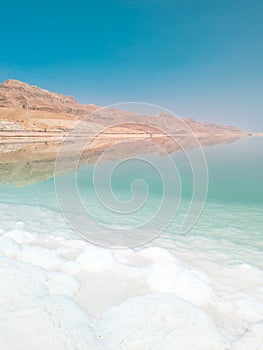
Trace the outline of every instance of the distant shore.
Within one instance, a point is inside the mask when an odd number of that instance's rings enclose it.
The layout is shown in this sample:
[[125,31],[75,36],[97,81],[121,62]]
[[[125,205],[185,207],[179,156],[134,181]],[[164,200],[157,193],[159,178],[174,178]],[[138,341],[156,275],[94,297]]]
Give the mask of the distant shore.
[[[112,140],[127,139],[150,139],[168,137],[182,137],[187,136],[187,134],[177,133],[166,135],[162,133],[156,133],[140,132],[132,131],[127,133],[117,132],[106,132],[96,133],[80,132],[60,131],[39,131],[25,130],[21,131],[13,130],[0,130],[0,143],[13,143],[20,142],[24,143],[39,142],[63,142],[67,137],[69,141],[70,140],[74,140],[83,139],[87,138],[92,139],[94,138],[103,140],[108,139]],[[242,132],[239,136],[244,137],[262,137],[263,133],[252,133]],[[211,135],[204,133],[193,133],[196,138],[199,139],[207,138],[211,139]],[[231,139],[231,136],[235,137],[237,136],[235,133],[226,135]],[[215,138],[222,135],[219,133],[213,135]]]

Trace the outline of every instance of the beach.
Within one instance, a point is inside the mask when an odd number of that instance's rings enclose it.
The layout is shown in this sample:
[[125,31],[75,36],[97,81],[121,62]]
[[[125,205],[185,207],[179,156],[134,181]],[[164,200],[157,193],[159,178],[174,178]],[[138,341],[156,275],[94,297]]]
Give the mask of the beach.
[[[31,347],[41,349],[141,349],[213,349],[226,350],[261,349],[263,328],[262,269],[262,205],[260,183],[262,164],[257,162],[262,152],[262,139],[248,138],[233,144],[213,146],[205,149],[210,173],[210,190],[204,210],[196,224],[187,234],[181,234],[179,229],[189,204],[188,191],[183,192],[180,209],[171,225],[154,240],[136,247],[118,249],[98,246],[82,238],[68,226],[59,210],[55,195],[53,178],[18,188],[10,184],[1,185],[1,267],[1,325],[0,344],[3,349],[11,348],[21,350]],[[107,216],[87,182],[88,174],[94,170],[92,165],[85,165],[79,169],[79,190],[90,213],[104,218],[104,229],[112,232],[109,227],[114,224],[112,213]],[[156,210],[161,194],[157,192],[149,193],[148,200],[150,204],[143,213],[138,211],[135,216],[137,224]],[[117,196],[125,197],[128,177],[120,173],[113,184]],[[247,172],[252,177],[245,190],[243,176],[246,165],[242,157],[236,157],[240,148],[244,150],[243,155],[249,158]],[[93,226],[86,228],[91,237],[102,234],[95,221]],[[189,173],[185,170],[180,174],[186,186]],[[182,154],[178,153],[175,157],[177,164],[183,166]],[[153,182],[155,190],[157,179],[150,177]],[[135,175],[140,176],[139,165]],[[138,228],[139,240],[141,234]]]

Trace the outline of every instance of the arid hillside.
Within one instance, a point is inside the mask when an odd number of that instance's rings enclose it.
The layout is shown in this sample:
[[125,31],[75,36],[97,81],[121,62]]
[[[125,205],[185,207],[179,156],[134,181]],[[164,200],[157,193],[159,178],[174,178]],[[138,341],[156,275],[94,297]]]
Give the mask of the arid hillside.
[[[191,149],[196,147],[233,142],[248,134],[233,127],[199,122],[192,119],[181,119],[167,113],[150,116],[142,115],[128,111],[114,108],[102,108],[92,104],[86,105],[80,104],[73,98],[52,92],[14,80],[9,80],[0,85],[0,182],[11,182],[17,185],[24,185],[46,179],[53,176],[56,159],[64,140],[63,157],[68,160],[81,150],[82,154],[80,164],[94,164],[107,149],[107,157],[112,160],[119,159],[145,153],[158,153],[163,154],[176,152],[182,149]],[[66,161],[62,172],[70,171],[70,162]],[[80,149],[89,141],[84,150]]]
[[81,123],[82,129],[85,124],[85,130],[91,132],[107,127],[122,125],[122,132],[135,130],[148,131],[152,128],[158,130],[158,134],[163,131],[171,134],[180,133],[184,134],[189,132],[188,126],[194,134],[219,134],[223,135],[232,134],[238,135],[243,133],[233,127],[198,122],[192,119],[184,119],[184,121],[168,113],[164,113],[154,116],[144,116],[131,112],[114,108],[101,108],[92,104],[85,105],[79,103],[72,97],[66,96],[52,92],[15,80],[8,80],[0,85],[0,130],[4,131],[13,130],[47,131],[65,131],[72,130],[80,120],[84,120],[86,124]]

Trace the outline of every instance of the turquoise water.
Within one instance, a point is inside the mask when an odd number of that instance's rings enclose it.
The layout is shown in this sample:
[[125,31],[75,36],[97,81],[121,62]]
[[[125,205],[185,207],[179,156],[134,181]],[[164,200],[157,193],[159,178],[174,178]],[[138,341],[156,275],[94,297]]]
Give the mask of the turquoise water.
[[[258,247],[262,246],[263,238],[263,138],[247,138],[233,143],[208,147],[204,149],[207,160],[209,175],[209,183],[207,199],[204,210],[198,221],[188,234],[196,234],[232,240],[241,244],[248,244]],[[104,195],[110,188],[105,180],[108,166],[116,166],[118,162],[98,165],[97,178],[97,194],[94,189],[94,166],[89,165],[83,166],[79,169],[77,179],[80,196],[89,213],[96,220],[108,225],[135,227],[141,224],[142,218],[147,221],[151,220],[159,209],[164,193],[162,177],[150,163],[157,164],[162,171],[167,172],[165,158],[154,155],[147,155],[143,162],[136,160],[129,160],[116,167],[111,179],[112,192],[121,206],[127,205],[128,212],[133,193],[139,195],[135,198],[139,204],[139,209],[135,210],[133,214],[121,215],[108,209],[106,205],[98,200],[97,195]],[[177,215],[167,229],[169,233],[176,234],[190,203],[193,186],[193,178],[189,164],[183,153],[177,153],[172,156],[178,169],[179,178],[175,173],[166,174],[169,179],[168,190],[165,194],[169,199],[174,211],[179,208]],[[45,181],[19,188],[9,184],[0,186],[1,203],[18,204],[41,207],[59,211],[55,193],[54,178]],[[62,177],[65,184],[65,191],[74,178],[73,174],[67,174]],[[146,183],[140,182],[136,183],[134,189],[130,186],[135,179],[142,179]],[[18,215],[23,221],[23,211]],[[165,222],[166,218],[164,214],[160,219]],[[74,203],[69,204],[74,208]]]
[[[100,163],[97,167],[86,165],[79,168],[76,177],[71,173],[23,187],[16,187],[10,184],[0,185],[0,260],[1,328],[7,337],[0,336],[1,349],[9,348],[14,338],[17,344],[11,348],[28,349],[28,339],[43,339],[42,344],[52,335],[52,345],[59,349],[66,347],[53,342],[64,337],[68,348],[85,348],[94,340],[97,346],[88,346],[92,349],[116,349],[130,341],[133,349],[135,337],[140,348],[158,348],[172,349],[177,343],[179,349],[192,347],[200,349],[262,349],[263,309],[262,287],[263,275],[263,191],[262,187],[263,171],[263,138],[247,138],[234,143],[205,148],[209,177],[208,193],[204,208],[195,225],[184,234],[181,229],[189,208],[193,187],[201,184],[193,178],[191,166],[183,153],[173,154],[172,159],[178,170],[173,172],[166,158],[151,154],[137,159]],[[59,185],[66,198],[66,203],[57,204],[56,191]],[[200,208],[203,204],[198,196],[195,205]],[[72,189],[76,179],[78,196]],[[85,211],[83,216],[78,203],[83,205]],[[176,214],[166,228],[171,214]],[[108,249],[116,246],[129,249]],[[60,212],[61,204],[64,209],[64,217]],[[156,231],[165,228],[157,237]],[[193,159],[196,151],[192,150]]]

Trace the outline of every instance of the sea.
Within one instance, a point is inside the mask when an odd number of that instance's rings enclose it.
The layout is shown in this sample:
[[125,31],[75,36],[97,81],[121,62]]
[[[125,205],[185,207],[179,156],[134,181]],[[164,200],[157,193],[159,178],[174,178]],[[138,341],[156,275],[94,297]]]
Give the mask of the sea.
[[168,154],[143,153],[123,159],[101,159],[94,164],[86,164],[57,175],[46,180],[22,186],[6,183],[0,184],[0,349],[40,349],[157,350],[263,350],[263,137],[247,137],[235,142]]

